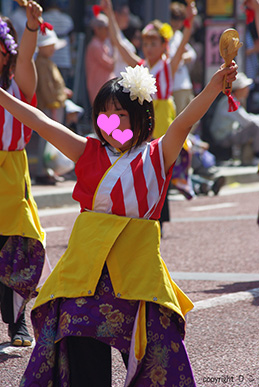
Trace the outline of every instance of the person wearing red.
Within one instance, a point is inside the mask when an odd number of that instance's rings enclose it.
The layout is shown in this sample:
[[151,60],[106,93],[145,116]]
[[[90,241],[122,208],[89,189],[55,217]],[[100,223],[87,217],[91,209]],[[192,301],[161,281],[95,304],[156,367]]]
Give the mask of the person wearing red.
[[42,112],[15,99],[0,88],[0,104],[54,145],[68,157],[76,163],[77,182],[73,194],[74,199],[80,203],[81,211],[75,223],[66,251],[42,287],[32,311],[32,318],[36,339],[36,345],[21,382],[22,387],[36,385],[44,387],[48,385],[79,386],[84,382],[95,387],[111,386],[111,346],[120,351],[127,366],[126,386],[172,385],[196,386],[188,356],[183,342],[185,331],[185,315],[192,308],[193,304],[173,281],[160,254],[160,227],[158,222],[175,161],[192,126],[208,109],[222,89],[224,76],[229,83],[235,80],[237,67],[233,62],[229,68],[219,68],[205,88],[170,125],[165,135],[148,143],[154,126],[154,113],[152,97],[156,90],[155,79],[144,66],[127,67],[120,77],[108,81],[99,91],[93,104],[93,120],[97,138],[79,136],[60,124],[48,118]]
[[[41,276],[45,260],[45,252],[44,243],[45,235],[39,221],[37,207],[31,193],[31,185],[25,148],[31,137],[32,130],[17,119],[1,106],[0,111],[0,209],[0,295],[1,313],[3,321],[8,324],[8,332],[13,346],[31,346],[32,338],[28,332],[25,320],[25,306],[28,301],[37,294],[36,288]],[[18,50],[15,31],[9,19],[4,17],[0,17],[0,87],[9,94],[31,106],[36,106],[36,97],[35,93],[37,78],[33,58],[37,40],[37,32],[39,28],[38,18],[42,15],[42,9],[35,1],[29,1],[26,8],[27,22]]]

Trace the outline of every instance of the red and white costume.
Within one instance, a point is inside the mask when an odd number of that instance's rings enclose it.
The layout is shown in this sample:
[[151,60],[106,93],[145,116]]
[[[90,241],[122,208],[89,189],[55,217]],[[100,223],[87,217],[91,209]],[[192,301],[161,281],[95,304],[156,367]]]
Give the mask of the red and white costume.
[[[87,144],[84,152],[76,166],[76,172],[78,179],[73,195],[74,199],[80,202],[82,211],[87,210],[98,212],[102,212],[135,218],[158,219],[161,211],[161,204],[164,200],[165,195],[169,182],[171,174],[169,173],[165,177],[161,139],[148,143],[144,143],[139,147],[123,154],[119,157],[112,152],[108,147],[104,147],[98,139],[88,138]],[[98,186],[97,195],[94,194]]]
[[158,138],[165,134],[169,126],[175,117],[175,108],[174,103],[172,98],[173,88],[173,80],[170,62],[170,60],[163,58],[158,61],[153,67],[150,67],[147,61],[140,62],[146,67],[148,67],[149,71],[156,79],[157,92],[154,97],[153,101],[155,113],[155,127],[153,133],[153,138]]
[[[13,151],[20,150],[24,149],[26,145],[29,141],[32,134],[32,130],[24,125],[13,117],[10,113],[1,106],[0,107],[0,150],[9,151]],[[23,102],[27,102],[23,94],[16,83],[12,81],[11,85],[7,91],[9,93]],[[37,103],[36,98],[35,94],[30,104],[35,107]]]

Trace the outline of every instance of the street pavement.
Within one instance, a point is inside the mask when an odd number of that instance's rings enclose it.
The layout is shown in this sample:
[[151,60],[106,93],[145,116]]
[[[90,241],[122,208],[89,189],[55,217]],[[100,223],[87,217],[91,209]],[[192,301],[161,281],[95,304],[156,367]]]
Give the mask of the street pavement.
[[[258,337],[259,303],[259,228],[256,222],[259,204],[259,183],[253,182],[242,184],[235,181],[223,188],[218,196],[201,196],[189,201],[172,191],[170,195],[170,204],[171,222],[165,224],[161,246],[161,252],[173,279],[191,299],[194,303],[194,309],[187,315],[187,332],[185,342],[198,387],[207,387],[224,386],[231,387],[259,387],[259,352]],[[55,203],[54,208],[39,208],[41,222],[47,233],[47,253],[53,267],[66,248],[71,230],[80,208],[72,202],[62,207]],[[17,386],[33,349],[18,349],[10,346],[6,327],[0,319],[0,387]],[[113,350],[113,387],[120,387],[124,386],[125,369],[119,354]],[[27,317],[31,334],[33,333],[29,319],[29,315],[33,302],[29,303],[27,310]],[[74,184],[67,183],[58,187],[66,191]],[[37,192],[43,191],[38,187],[32,187],[37,201]],[[60,195],[57,195],[57,203],[61,203]]]

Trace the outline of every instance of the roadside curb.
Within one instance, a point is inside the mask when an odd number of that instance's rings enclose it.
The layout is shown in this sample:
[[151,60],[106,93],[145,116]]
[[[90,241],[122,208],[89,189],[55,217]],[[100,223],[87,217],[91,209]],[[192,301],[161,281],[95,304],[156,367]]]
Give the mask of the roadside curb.
[[[54,186],[40,186],[32,183],[32,193],[39,209],[50,207],[49,208],[75,205],[76,203],[72,198],[72,194],[76,181],[72,180],[68,180],[62,183],[58,183]],[[245,184],[259,182],[259,177],[256,166],[240,167],[242,166],[234,167],[236,166],[230,167],[219,167],[216,176],[224,176],[226,179],[226,185],[230,185],[236,183],[241,184]]]

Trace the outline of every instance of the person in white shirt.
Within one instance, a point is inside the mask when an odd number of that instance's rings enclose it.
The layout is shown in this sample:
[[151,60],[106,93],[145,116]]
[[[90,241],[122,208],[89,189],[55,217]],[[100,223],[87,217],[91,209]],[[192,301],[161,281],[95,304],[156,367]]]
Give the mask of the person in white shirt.
[[[192,100],[194,96],[193,91],[193,87],[191,79],[189,74],[189,70],[187,64],[192,64],[196,59],[197,55],[195,51],[189,43],[185,47],[185,51],[183,55],[180,63],[174,77],[173,94],[174,99],[176,107],[176,114],[178,115],[188,104]],[[170,5],[170,22],[174,32],[173,36],[169,43],[169,56],[173,58],[181,42],[183,37],[183,33],[181,31],[184,25],[184,21],[186,17],[186,7],[182,3],[174,2]]]
[[[217,103],[210,127],[210,131],[212,138],[216,144],[226,148],[237,146],[241,147],[241,160],[242,158],[242,148],[249,146],[252,148],[253,155],[249,163],[257,164],[259,160],[259,115],[247,112],[243,105],[245,102],[249,93],[249,86],[253,83],[253,79],[247,77],[244,73],[240,72],[237,76],[237,78],[232,87],[232,95],[235,101],[242,103],[236,111],[232,112],[228,112],[228,98],[225,94]],[[242,163],[244,164],[248,163],[247,161]]]

